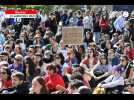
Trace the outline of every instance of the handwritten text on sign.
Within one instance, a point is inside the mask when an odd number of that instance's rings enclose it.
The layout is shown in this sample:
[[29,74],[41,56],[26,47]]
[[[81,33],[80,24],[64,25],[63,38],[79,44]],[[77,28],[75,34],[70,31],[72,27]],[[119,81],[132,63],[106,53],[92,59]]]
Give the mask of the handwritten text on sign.
[[79,45],[83,44],[83,27],[63,27],[62,30],[63,37],[62,37],[65,44],[68,45]]

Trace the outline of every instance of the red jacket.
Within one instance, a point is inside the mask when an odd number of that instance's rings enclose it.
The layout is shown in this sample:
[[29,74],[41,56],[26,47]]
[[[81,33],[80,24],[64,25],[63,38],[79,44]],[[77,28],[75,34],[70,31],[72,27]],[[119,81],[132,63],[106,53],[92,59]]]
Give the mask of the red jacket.
[[6,81],[2,81],[2,85],[1,88],[4,89],[11,88],[12,86],[12,81],[10,80],[4,80]]
[[131,48],[129,54],[129,58],[132,60],[134,60],[134,48]]
[[62,77],[58,74],[57,73],[53,75],[47,75],[49,74],[45,75],[44,79],[46,84],[46,85],[48,88],[50,92],[56,91],[56,86],[59,85],[65,87],[64,81]]
[[102,30],[107,28],[108,26],[108,21],[106,20],[100,20],[99,26],[100,26]]

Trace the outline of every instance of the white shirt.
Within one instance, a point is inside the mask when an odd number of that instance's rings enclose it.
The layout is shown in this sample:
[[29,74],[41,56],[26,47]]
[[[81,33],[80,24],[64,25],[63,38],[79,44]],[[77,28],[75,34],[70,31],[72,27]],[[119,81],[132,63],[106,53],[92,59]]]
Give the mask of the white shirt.
[[107,88],[112,88],[120,85],[124,85],[124,80],[123,76],[114,76],[113,75],[109,76],[105,81],[104,79],[105,84],[101,84],[103,85],[100,87]]
[[93,20],[92,16],[85,16],[83,19],[83,23],[84,29],[93,29]]

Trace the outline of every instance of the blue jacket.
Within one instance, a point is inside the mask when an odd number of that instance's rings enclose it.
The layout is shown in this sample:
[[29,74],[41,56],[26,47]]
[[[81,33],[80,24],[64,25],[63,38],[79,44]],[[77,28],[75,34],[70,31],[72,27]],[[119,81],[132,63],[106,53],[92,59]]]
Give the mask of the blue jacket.
[[14,67],[17,66],[15,64],[11,64],[10,66],[9,64],[9,67],[11,71],[14,70],[18,71],[23,73],[23,65],[21,63],[18,67]]

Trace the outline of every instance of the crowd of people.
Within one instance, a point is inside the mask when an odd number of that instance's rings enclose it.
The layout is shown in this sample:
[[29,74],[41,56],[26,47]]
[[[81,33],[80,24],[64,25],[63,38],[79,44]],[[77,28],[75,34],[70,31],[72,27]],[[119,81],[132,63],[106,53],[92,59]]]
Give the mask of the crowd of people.
[[[134,80],[133,82],[134,76],[134,14],[126,11],[115,11],[107,12],[107,10],[94,11],[90,10],[71,10],[73,11],[66,10],[61,11],[56,11],[46,14],[41,11],[38,14],[36,18],[7,18],[1,19],[0,24],[0,94],[124,94],[128,93],[129,94],[134,93]],[[62,38],[62,27],[65,26],[80,26],[84,28],[83,37],[84,37],[82,45],[69,45],[65,44]]]

